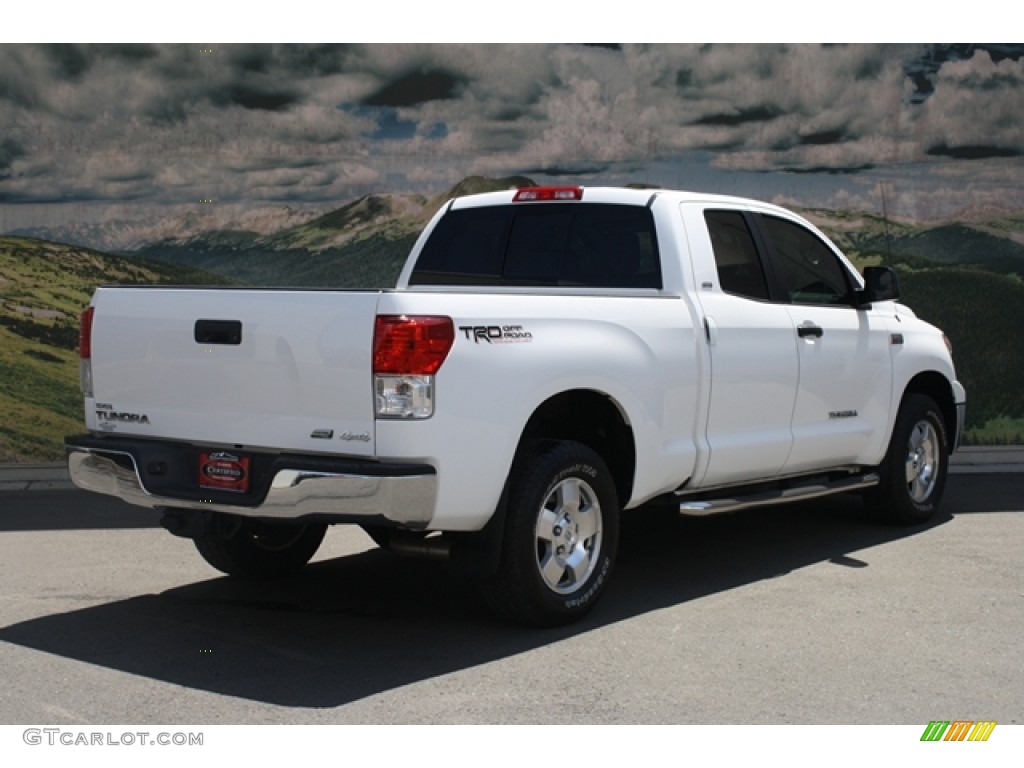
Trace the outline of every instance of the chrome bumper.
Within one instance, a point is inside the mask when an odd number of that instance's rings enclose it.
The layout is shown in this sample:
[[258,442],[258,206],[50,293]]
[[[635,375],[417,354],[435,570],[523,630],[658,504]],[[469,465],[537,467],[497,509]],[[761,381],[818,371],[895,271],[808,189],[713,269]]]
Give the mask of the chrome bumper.
[[387,521],[401,526],[425,528],[432,518],[437,491],[437,478],[435,474],[384,476],[291,469],[280,470],[275,474],[265,499],[257,505],[247,506],[158,496],[148,492],[141,480],[135,458],[128,452],[68,447],[68,463],[70,478],[79,488],[117,497],[133,505],[152,508],[200,509],[256,518],[291,519],[313,516],[329,521],[356,522],[362,519]]

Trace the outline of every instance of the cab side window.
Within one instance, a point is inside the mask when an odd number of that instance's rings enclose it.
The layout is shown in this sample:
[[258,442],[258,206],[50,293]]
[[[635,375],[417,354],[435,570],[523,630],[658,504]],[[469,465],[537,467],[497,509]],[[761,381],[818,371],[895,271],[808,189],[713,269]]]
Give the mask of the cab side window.
[[774,266],[782,281],[789,301],[796,304],[833,305],[850,303],[851,288],[846,271],[833,252],[817,235],[801,226],[785,219],[764,215],[760,217],[761,225],[771,243],[775,255]]
[[706,210],[704,214],[711,240],[720,286],[724,292],[746,298],[761,300],[769,300],[768,287],[763,268],[752,236],[742,213],[737,211],[715,210]]

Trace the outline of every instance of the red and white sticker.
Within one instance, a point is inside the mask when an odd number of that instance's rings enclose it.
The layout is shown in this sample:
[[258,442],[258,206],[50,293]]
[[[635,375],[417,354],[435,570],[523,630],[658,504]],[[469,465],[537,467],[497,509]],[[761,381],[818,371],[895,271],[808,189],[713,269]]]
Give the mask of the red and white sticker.
[[237,456],[224,452],[201,453],[199,459],[198,483],[201,488],[247,493],[249,487],[249,478],[250,458]]

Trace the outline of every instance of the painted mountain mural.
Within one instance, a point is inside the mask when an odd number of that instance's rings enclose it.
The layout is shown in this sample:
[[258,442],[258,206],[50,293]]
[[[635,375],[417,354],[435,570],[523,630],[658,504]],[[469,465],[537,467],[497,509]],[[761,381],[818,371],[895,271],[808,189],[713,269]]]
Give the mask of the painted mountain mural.
[[906,303],[950,335],[960,377],[968,389],[971,441],[1024,443],[1024,342],[1016,330],[1024,316],[1024,44],[808,45],[0,45],[0,58],[0,461],[60,458],[62,434],[82,429],[75,353],[77,317],[96,284],[121,282],[366,287],[390,286],[424,223],[450,196],[524,184],[644,185],[750,196],[798,209],[830,235],[861,266],[885,262],[899,269]]

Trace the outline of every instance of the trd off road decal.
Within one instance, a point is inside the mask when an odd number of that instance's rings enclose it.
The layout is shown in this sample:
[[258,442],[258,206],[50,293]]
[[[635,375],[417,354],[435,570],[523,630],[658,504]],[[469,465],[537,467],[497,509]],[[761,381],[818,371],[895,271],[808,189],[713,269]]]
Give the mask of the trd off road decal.
[[520,343],[532,341],[533,337],[522,325],[481,325],[479,326],[459,326],[459,331],[464,333],[466,339],[478,343],[485,342],[489,344],[498,343]]

